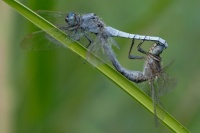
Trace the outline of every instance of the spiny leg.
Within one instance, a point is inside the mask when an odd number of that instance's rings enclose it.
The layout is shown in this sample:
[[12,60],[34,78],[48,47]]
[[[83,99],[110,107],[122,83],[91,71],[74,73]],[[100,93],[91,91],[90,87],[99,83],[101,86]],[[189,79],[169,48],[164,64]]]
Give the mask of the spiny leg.
[[93,41],[85,32],[84,35],[87,39],[89,42],[89,44],[85,47],[88,48],[90,46]]
[[[86,37],[89,42],[89,44],[85,47],[88,48],[89,48],[90,45],[95,42],[84,32],[84,36]],[[87,50],[86,58],[84,62],[84,65],[88,59],[89,56],[91,52],[94,47],[92,44],[91,50],[90,48],[89,50],[88,52]]]
[[144,59],[144,57],[143,56],[139,56],[131,55],[132,47],[133,49],[134,41],[136,39],[133,38],[130,49],[129,48],[128,58],[131,59]]
[[140,52],[146,55],[149,54],[149,53],[142,49],[141,46],[145,40],[142,40],[138,45],[137,47],[139,52]]

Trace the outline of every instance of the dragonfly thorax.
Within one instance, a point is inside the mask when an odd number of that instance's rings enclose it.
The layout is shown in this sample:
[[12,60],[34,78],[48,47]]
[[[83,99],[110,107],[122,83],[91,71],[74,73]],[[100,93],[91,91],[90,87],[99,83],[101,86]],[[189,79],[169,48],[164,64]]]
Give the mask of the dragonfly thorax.
[[[143,73],[146,78],[150,80],[151,79],[153,79],[160,75],[162,72],[161,58],[159,56],[156,58],[154,58],[156,57],[152,58],[153,56],[152,55],[148,55],[146,60],[145,62],[144,69]],[[160,60],[157,59],[160,58]]]

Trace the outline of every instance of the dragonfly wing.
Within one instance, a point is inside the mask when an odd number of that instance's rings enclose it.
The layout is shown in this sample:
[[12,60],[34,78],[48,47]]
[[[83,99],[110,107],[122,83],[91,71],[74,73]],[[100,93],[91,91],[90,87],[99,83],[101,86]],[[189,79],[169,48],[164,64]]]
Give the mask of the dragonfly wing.
[[107,43],[112,46],[114,46],[118,49],[120,49],[120,47],[116,41],[111,37],[108,37],[107,39]]
[[147,92],[148,95],[152,98],[154,111],[155,123],[157,127],[158,123],[158,120],[159,122],[158,116],[162,119],[164,119],[165,115],[161,110],[157,108],[157,105],[161,106],[163,108],[164,110],[164,108],[160,100],[160,98],[158,94],[158,89],[157,82],[154,80],[150,80],[146,82],[145,83],[145,88]]
[[158,91],[158,95],[161,96],[174,88],[175,88],[175,87],[177,83],[176,79],[175,79],[171,77],[167,74],[163,72],[163,73],[160,74],[156,80],[157,84]]
[[59,12],[49,11],[43,10],[39,10],[35,12],[44,18],[49,21],[53,24],[59,27],[63,25],[67,25],[66,21],[65,23],[65,18],[67,14],[65,13]]
[[86,59],[89,60],[87,59],[91,60],[90,54],[92,53],[97,56],[101,59],[106,62],[109,62],[109,59],[103,48],[103,45],[107,45],[109,44],[105,44],[103,43],[107,41],[102,41],[103,37],[102,39],[101,35],[96,35],[98,36],[94,35],[97,37],[93,38],[94,41],[92,42],[88,48],[88,53],[87,51]]
[[21,48],[28,50],[32,50],[36,51],[41,50],[48,50],[58,48],[66,48],[66,46],[61,43],[43,31],[38,31],[27,35],[21,42],[20,44]]

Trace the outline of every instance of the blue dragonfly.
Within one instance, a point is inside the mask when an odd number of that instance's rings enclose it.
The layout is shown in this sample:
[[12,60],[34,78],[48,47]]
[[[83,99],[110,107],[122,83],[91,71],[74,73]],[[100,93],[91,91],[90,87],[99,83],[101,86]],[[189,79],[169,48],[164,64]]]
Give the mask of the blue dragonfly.
[[[83,41],[85,44],[87,40],[87,46],[85,46],[89,49],[88,53],[101,51],[102,47],[102,38],[103,40],[104,38],[108,45],[112,46],[113,45],[119,48],[118,44],[116,42],[112,37],[119,37],[128,38],[136,40],[150,41],[155,42],[161,45],[165,48],[169,47],[165,40],[159,37],[140,35],[136,34],[132,34],[121,31],[109,26],[106,26],[104,22],[96,15],[93,13],[84,14],[82,15],[78,13],[71,12],[67,14],[66,13],[47,11],[41,10],[36,12],[54,24],[61,30],[70,36],[70,38],[76,41]],[[21,47],[25,49],[34,50],[43,50],[57,48],[63,47],[65,48],[67,47],[63,45],[46,33],[42,31],[38,31],[33,33],[32,33],[25,37],[21,43]],[[48,39],[48,43],[44,43],[44,39]]]

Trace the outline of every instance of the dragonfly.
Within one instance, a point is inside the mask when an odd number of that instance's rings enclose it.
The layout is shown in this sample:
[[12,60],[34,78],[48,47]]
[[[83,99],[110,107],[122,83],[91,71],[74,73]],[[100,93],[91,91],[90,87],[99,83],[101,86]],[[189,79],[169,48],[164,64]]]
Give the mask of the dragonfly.
[[[118,30],[112,27],[108,26],[106,26],[102,19],[97,16],[97,15],[93,13],[89,13],[81,15],[81,14],[73,12],[69,12],[68,14],[59,12],[48,11],[42,10],[40,10],[36,12],[54,24],[61,30],[71,37],[70,38],[76,41],[80,41],[83,39],[87,40],[87,44],[86,48],[88,48],[89,53],[97,51],[97,52],[101,50],[98,49],[102,49],[102,39],[105,39],[107,45],[115,46],[119,48],[118,44],[116,42],[112,37],[119,37],[128,38],[136,40],[151,41],[155,42],[161,45],[165,48],[169,47],[165,40],[159,37],[140,35],[136,34],[132,34]],[[24,38],[20,44],[22,48],[32,50],[43,50],[62,47],[66,48],[67,47],[56,40],[46,33],[41,31],[38,32],[35,32],[30,34]],[[48,42],[50,43],[43,43],[42,39],[40,38],[45,38],[50,41]],[[33,41],[34,40],[38,40],[37,42]],[[88,53],[87,56],[89,55]]]
[[132,43],[129,52],[129,58],[132,59],[143,59],[145,60],[144,67],[143,71],[139,71],[129,70],[125,68],[120,64],[115,55],[113,52],[112,48],[105,44],[107,43],[105,41],[103,47],[106,52],[106,53],[116,70],[129,80],[136,83],[140,83],[145,82],[147,87],[149,91],[148,95],[152,98],[153,102],[156,126],[158,120],[157,115],[158,113],[156,108],[156,104],[162,106],[161,102],[160,102],[159,98],[167,89],[172,88],[175,86],[176,82],[172,77],[168,76],[169,75],[165,73],[166,69],[162,67],[162,60],[161,56],[162,52],[166,49],[164,45],[160,45],[160,43],[154,43],[150,48],[148,52],[142,49],[142,45],[144,41],[144,40],[139,43],[137,47],[138,51],[146,55],[146,57],[131,55],[131,52],[134,44],[134,40],[133,38]]

